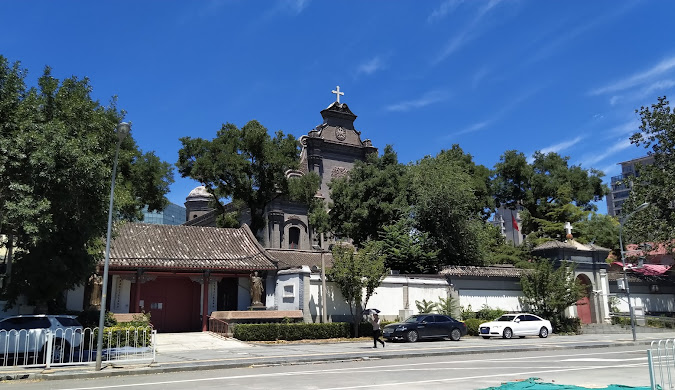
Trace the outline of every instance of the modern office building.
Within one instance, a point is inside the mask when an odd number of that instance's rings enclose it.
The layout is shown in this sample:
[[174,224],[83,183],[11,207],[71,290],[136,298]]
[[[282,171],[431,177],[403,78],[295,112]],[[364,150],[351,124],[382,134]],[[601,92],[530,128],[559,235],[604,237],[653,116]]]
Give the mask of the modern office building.
[[166,225],[182,225],[186,220],[186,208],[173,203],[170,203],[163,211],[155,212],[149,212],[146,205],[143,211],[144,217],[143,223]]
[[632,187],[632,178],[639,176],[639,167],[652,164],[654,161],[654,156],[646,156],[618,163],[622,166],[621,174],[613,177],[611,177],[610,186],[611,192],[606,196],[607,206],[607,213],[612,216],[616,216],[621,214],[622,205],[629,195]]

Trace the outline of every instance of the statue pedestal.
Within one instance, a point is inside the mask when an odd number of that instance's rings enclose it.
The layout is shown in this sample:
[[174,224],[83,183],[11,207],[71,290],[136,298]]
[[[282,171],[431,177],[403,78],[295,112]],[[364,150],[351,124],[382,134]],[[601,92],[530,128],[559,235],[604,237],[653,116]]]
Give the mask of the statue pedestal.
[[267,309],[266,306],[265,306],[261,304],[257,304],[248,307],[249,310],[258,311],[263,311]]

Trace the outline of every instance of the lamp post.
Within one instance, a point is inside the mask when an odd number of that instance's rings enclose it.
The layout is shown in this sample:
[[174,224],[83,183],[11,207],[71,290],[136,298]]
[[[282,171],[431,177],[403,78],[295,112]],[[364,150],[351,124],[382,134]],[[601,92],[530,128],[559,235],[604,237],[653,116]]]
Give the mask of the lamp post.
[[103,337],[107,292],[108,273],[109,265],[110,247],[112,223],[113,209],[113,203],[115,183],[119,151],[122,140],[127,136],[130,131],[131,124],[126,122],[122,122],[117,125],[117,141],[113,167],[110,195],[105,254],[104,267],[102,285],[100,310],[97,342],[96,365],[96,370],[101,370],[102,362],[102,355]]
[[625,290],[628,303],[631,326],[633,341],[636,341],[636,334],[634,314],[630,297],[630,293],[628,280],[627,275],[627,265],[625,259],[625,253],[622,241],[622,236],[623,224],[634,214],[639,211],[643,210],[649,206],[649,202],[645,202],[639,206],[632,212],[628,214],[625,218],[620,219],[619,235],[620,243],[620,250],[623,269]]

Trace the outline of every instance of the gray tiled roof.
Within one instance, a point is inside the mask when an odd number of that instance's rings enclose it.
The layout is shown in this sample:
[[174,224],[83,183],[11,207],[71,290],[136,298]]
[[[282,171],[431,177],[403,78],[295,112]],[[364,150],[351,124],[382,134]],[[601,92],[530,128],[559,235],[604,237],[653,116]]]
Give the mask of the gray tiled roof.
[[120,227],[111,246],[110,268],[132,268],[186,270],[276,270],[275,259],[260,246],[247,225],[237,229],[186,226],[156,225],[137,223],[126,223]]
[[472,266],[445,266],[439,273],[440,275],[453,276],[466,276],[489,277],[507,277],[520,278],[527,270],[522,269],[507,265],[482,267]]
[[[277,259],[279,263],[278,264],[280,269],[285,269],[296,268],[304,266],[312,267],[315,266],[319,268],[321,267],[321,252],[285,249],[267,249],[270,255]],[[324,261],[327,269],[331,268],[333,263],[332,252],[326,252],[324,256]]]
[[532,250],[537,251],[552,249],[568,249],[584,251],[604,251],[609,252],[612,250],[593,244],[583,244],[573,240],[562,242],[554,240],[550,240],[539,245]]

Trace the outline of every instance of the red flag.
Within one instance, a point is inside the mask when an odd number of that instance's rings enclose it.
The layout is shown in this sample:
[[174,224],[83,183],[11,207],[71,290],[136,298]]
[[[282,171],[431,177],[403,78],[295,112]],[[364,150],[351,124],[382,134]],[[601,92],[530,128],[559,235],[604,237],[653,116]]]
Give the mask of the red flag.
[[518,224],[513,214],[512,215],[512,225],[515,230],[519,231],[519,229]]

